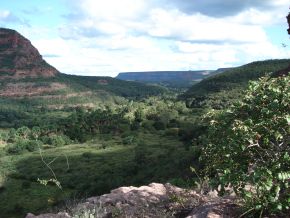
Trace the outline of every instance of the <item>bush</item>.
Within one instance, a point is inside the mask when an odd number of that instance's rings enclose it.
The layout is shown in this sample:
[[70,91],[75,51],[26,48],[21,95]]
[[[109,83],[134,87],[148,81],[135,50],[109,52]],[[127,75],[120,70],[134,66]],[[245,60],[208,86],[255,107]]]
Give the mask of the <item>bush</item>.
[[135,137],[133,136],[128,136],[122,139],[122,143],[125,145],[130,145],[135,141]]
[[26,181],[22,182],[22,187],[21,185],[22,189],[27,189],[31,187],[31,183],[29,181]]
[[82,158],[83,157],[87,159],[89,159],[93,157],[95,155],[91,152],[85,152],[82,154]]
[[19,140],[13,144],[8,146],[8,150],[7,150],[9,154],[19,154],[24,153],[22,152],[26,149],[26,145],[27,141],[21,140]]
[[136,122],[133,122],[131,125],[131,126],[130,130],[135,131],[140,129],[140,123]]
[[62,136],[54,135],[56,136],[52,136],[51,139],[51,145],[57,147],[64,146],[66,142],[65,141],[63,137]]
[[166,135],[171,136],[177,137],[179,134],[179,128],[169,128],[171,129],[167,129],[165,132]]
[[0,141],[5,141],[6,143],[9,138],[9,136],[8,132],[0,132]]
[[[229,110],[216,113],[215,111],[207,116],[209,127],[206,135],[202,140],[204,146],[201,153],[201,157],[205,164],[205,172],[212,177],[212,184],[216,186],[221,185],[223,191],[225,186],[230,184],[238,195],[244,199],[246,205],[253,216],[265,214],[283,216],[289,213],[290,202],[289,199],[290,188],[289,184],[290,178],[290,147],[288,142],[290,134],[289,130],[290,118],[289,112],[290,102],[290,76],[286,77],[274,78],[265,77],[258,82],[252,82],[241,103],[238,103]],[[253,191],[246,189],[246,185],[250,185]]]
[[156,130],[164,130],[166,128],[166,124],[164,122],[160,121],[156,121],[153,125]]
[[72,143],[72,141],[68,136],[64,135],[52,135],[50,136],[42,136],[40,139],[43,144],[45,144],[50,145],[54,147],[58,147],[70,144]]
[[176,128],[180,127],[180,125],[179,121],[175,120],[177,119],[172,119],[172,121],[171,119],[167,125],[168,128]]
[[154,131],[154,126],[153,128],[154,121],[148,120],[147,121],[143,121],[142,123],[142,127],[145,129],[150,131],[150,132]]
[[42,142],[40,141],[30,140],[26,142],[26,149],[31,152],[35,151],[42,146]]
[[118,125],[118,129],[122,132],[126,132],[130,131],[131,127],[129,123],[122,123]]
[[32,152],[36,150],[41,146],[42,146],[42,142],[41,141],[29,140],[18,140],[18,141],[8,147],[8,153],[13,154],[20,154],[24,152],[26,150],[30,152]]

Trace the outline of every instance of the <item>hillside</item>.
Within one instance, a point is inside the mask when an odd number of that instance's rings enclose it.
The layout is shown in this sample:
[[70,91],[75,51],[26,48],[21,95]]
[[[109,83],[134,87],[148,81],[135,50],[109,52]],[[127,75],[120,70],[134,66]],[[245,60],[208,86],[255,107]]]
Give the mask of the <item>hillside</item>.
[[91,108],[98,107],[104,107],[104,105],[115,104],[126,101],[126,98],[134,99],[146,97],[154,95],[158,95],[167,91],[163,88],[136,82],[129,82],[107,77],[95,77],[67,75],[60,72],[45,61],[30,41],[15,31],[10,29],[0,28],[0,126],[6,126],[9,122],[12,126],[13,120],[21,120],[26,112],[33,114],[33,110],[44,108],[45,110],[50,109],[56,109],[73,108],[82,106]]
[[211,76],[194,85],[185,93],[179,98],[186,100],[187,106],[192,108],[209,107],[213,108],[218,109],[226,107],[241,96],[249,81],[252,80],[257,80],[261,77],[269,73],[280,71],[288,67],[290,63],[290,59],[283,59],[279,60],[270,60],[253,62],[236,68],[231,69],[219,74]]
[[139,97],[156,94],[162,92],[162,89],[155,86],[148,86],[143,84],[132,82],[126,82],[108,77],[99,77],[77,76],[68,75],[60,73],[53,67],[47,63],[43,59],[36,48],[32,45],[30,41],[15,31],[10,29],[0,28],[0,83],[1,97],[17,98],[26,97],[47,96],[44,98],[68,98],[71,96],[82,95],[80,96],[99,94],[98,91],[108,92],[107,94],[124,97]]
[[33,78],[38,77],[51,77],[57,75],[58,71],[53,67],[48,64],[44,61],[36,48],[32,46],[31,42],[27,39],[15,31],[10,29],[0,28],[0,79],[17,79],[29,77]]

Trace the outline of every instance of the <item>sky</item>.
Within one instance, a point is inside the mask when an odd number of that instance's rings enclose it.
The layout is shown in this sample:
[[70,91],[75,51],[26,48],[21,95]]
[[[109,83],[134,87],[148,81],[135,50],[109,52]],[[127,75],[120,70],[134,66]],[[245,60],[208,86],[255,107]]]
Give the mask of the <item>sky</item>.
[[81,75],[104,76],[115,76],[120,72],[170,70],[213,70],[218,68],[239,66],[253,61],[269,59],[290,58],[290,41],[287,32],[287,26],[286,17],[289,11],[290,0],[24,0],[2,0],[0,4],[0,26],[2,27],[14,29],[29,39],[42,55],[45,60],[63,73]]

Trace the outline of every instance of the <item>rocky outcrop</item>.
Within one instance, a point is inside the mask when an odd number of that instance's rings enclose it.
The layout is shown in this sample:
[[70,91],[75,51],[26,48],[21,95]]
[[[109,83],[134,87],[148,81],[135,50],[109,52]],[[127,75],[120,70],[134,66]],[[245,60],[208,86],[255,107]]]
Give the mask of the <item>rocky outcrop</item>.
[[188,190],[179,188],[170,184],[151,183],[147,186],[135,187],[122,187],[111,191],[111,193],[96,197],[89,198],[84,202],[72,207],[68,211],[56,214],[44,214],[36,216],[32,214],[28,214],[25,218],[65,218],[106,217],[146,217],[150,218],[169,217],[205,218],[233,217],[237,210],[237,206],[234,202],[234,197],[220,198],[214,192],[207,195],[201,195],[192,190]]
[[24,37],[14,30],[4,28],[0,28],[0,79],[7,79],[5,78],[14,79],[19,79],[29,77],[50,77],[55,76],[58,72],[55,68],[46,63],[42,58],[37,49],[33,46],[29,40]]

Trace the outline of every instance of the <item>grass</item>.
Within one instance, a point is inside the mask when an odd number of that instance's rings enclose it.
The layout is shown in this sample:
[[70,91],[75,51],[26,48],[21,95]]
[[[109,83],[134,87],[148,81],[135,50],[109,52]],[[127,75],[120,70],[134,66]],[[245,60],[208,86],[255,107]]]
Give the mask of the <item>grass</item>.
[[[43,179],[48,179],[53,177],[48,168],[42,163],[40,155],[38,152],[12,156],[4,156],[0,158],[2,181],[2,189],[0,185],[0,205],[1,217],[6,218],[17,217],[23,217],[27,212],[37,213],[41,212],[60,204],[75,196],[84,197],[100,195],[108,192],[112,189],[121,186],[147,184],[151,182],[165,182],[175,178],[181,177],[188,173],[188,166],[192,160],[191,152],[186,151],[182,143],[173,137],[168,137],[161,134],[148,134],[140,133],[135,136],[138,140],[134,144],[128,145],[122,145],[122,138],[118,136],[110,137],[97,137],[93,140],[85,144],[76,144],[44,150],[43,151],[43,158],[48,162],[58,156],[51,166],[62,186],[63,190],[58,189],[57,187],[50,184],[46,186],[40,185],[37,181],[38,178]],[[69,170],[67,167],[65,155],[69,158]]]

